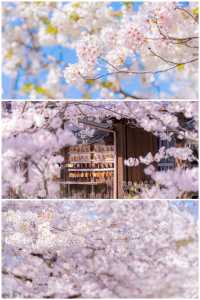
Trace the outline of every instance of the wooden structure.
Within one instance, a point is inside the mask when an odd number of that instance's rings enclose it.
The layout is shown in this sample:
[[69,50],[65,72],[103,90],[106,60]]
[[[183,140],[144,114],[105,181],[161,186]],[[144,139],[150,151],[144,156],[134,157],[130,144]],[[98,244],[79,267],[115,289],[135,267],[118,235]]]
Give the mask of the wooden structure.
[[142,182],[149,179],[144,173],[142,165],[135,167],[126,167],[123,161],[129,157],[134,157],[145,156],[148,152],[155,153],[158,148],[158,139],[151,133],[147,132],[143,129],[128,125],[127,120],[114,120],[113,123],[112,128],[106,128],[94,123],[88,124],[93,127],[97,127],[101,132],[107,133],[96,143],[81,144],[70,147],[66,147],[62,150],[62,154],[65,158],[61,171],[61,197],[68,198],[124,198],[124,183],[133,182]]
[[114,188],[113,189],[114,167],[114,146],[107,144],[95,143],[97,144],[86,144],[73,146],[63,149],[65,159],[61,171],[61,177],[64,182],[61,185],[61,197],[66,195],[71,198],[113,198],[113,194]]
[[124,193],[123,188],[124,183],[132,182],[132,183],[136,182],[138,183],[148,179],[144,172],[144,168],[141,164],[136,167],[128,167],[124,165],[124,160],[130,157],[138,158],[140,156],[144,156],[150,152],[153,154],[158,150],[158,140],[153,134],[146,131],[144,129],[130,126],[127,124],[126,120],[123,121],[115,122],[113,128],[116,134],[116,142],[117,164],[117,189],[116,193],[118,198],[122,198]]

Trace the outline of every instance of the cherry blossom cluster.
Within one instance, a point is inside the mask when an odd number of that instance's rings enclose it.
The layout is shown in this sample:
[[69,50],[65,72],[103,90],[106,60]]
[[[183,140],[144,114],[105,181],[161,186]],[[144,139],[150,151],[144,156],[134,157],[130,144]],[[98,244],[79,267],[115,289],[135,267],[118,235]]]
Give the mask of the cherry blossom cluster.
[[126,29],[126,32],[124,32],[125,39],[124,43],[126,47],[131,49],[134,53],[136,50],[136,49],[141,47],[144,43],[144,37],[140,31],[133,25],[135,24],[129,24],[128,23],[129,27],[124,29]]
[[[65,94],[71,86],[75,86],[85,98],[91,98],[96,91],[103,98],[125,98],[129,97],[158,98],[172,97],[181,99],[186,98],[190,99],[197,98],[198,82],[197,74],[198,64],[198,2],[188,2],[186,7],[177,2],[143,2],[136,11],[133,3],[122,2],[120,10],[116,10],[111,2],[72,2],[16,2],[3,4],[3,73],[13,78],[13,93],[12,97],[16,98],[20,95],[38,98],[45,98],[52,99],[65,98]],[[55,58],[51,53],[44,59],[43,54],[44,47],[52,47],[58,46],[70,49],[75,51],[77,62],[66,62],[62,54]],[[124,80],[132,82],[134,79],[139,80],[138,89],[128,93],[123,84]],[[47,76],[39,84],[30,82],[29,78],[33,76],[39,76],[41,70],[47,72]],[[16,92],[16,83],[24,70],[23,85]],[[162,86],[164,82],[170,91],[164,91]]]
[[[194,214],[183,201],[133,201],[26,201],[7,201],[3,203],[2,224],[3,231],[2,294],[7,298],[108,298],[198,298],[198,230]],[[197,210],[197,204],[193,201],[189,201],[193,206]]]

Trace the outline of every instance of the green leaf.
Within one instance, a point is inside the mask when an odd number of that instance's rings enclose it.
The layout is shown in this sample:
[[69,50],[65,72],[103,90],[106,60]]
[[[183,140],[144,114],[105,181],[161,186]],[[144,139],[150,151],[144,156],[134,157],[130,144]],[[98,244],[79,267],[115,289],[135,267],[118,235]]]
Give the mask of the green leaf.
[[74,4],[73,2],[72,7],[77,8],[79,8],[81,4],[78,2],[75,3]]
[[51,23],[50,20],[46,17],[45,17],[41,18],[41,19],[43,23],[43,24],[48,25],[52,24]]
[[69,15],[69,19],[72,21],[77,22],[80,18],[80,17],[75,11],[73,12]]
[[44,88],[40,86],[36,86],[34,87],[35,91],[39,94],[46,95],[48,94],[48,91]]
[[123,5],[128,9],[132,8],[132,6],[133,2],[127,1],[128,2],[123,2]]
[[89,92],[85,92],[83,95],[83,98],[86,99],[90,99],[91,97],[90,93]]
[[25,93],[30,93],[34,87],[35,86],[31,83],[27,83],[23,85],[21,90]]
[[123,15],[124,14],[120,11],[116,11],[111,14],[115,17],[122,17]]
[[49,24],[46,29],[46,31],[48,34],[55,35],[59,32],[58,31],[57,27],[56,27],[51,24]]
[[179,240],[176,241],[176,248],[178,249],[182,247],[186,247],[189,243],[190,244],[194,242],[193,238],[189,237],[191,238]]
[[7,60],[8,58],[8,60],[11,59],[14,53],[13,54],[13,50],[11,47],[7,52],[5,56]]
[[199,9],[200,8],[196,7],[192,9],[192,13],[197,16],[199,15]]
[[94,83],[94,80],[92,79],[87,79],[86,82],[86,84],[91,85],[95,84]]
[[185,65],[183,64],[179,64],[178,63],[177,68],[179,71],[183,71],[185,67]]
[[103,88],[104,87],[110,89],[114,88],[114,86],[113,82],[105,81],[104,80],[101,84]]

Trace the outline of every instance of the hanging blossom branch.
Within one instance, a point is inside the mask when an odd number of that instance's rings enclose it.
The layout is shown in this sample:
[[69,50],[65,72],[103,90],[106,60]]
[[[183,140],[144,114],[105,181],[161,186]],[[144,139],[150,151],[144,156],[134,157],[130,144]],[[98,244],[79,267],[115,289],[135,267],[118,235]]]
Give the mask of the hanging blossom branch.
[[[175,24],[174,17],[185,19],[185,10],[183,14],[181,9],[177,16],[178,7],[172,5],[166,9],[166,16],[164,13],[165,9],[159,11],[159,9],[152,12],[153,8],[147,21],[149,26],[146,30],[154,33],[154,36],[146,36],[142,30],[142,25],[138,22],[132,23],[131,21],[126,25],[123,23],[122,27],[118,28],[118,34],[110,32],[109,29],[103,36],[109,40],[109,48],[106,50],[101,48],[96,40],[94,35],[92,35],[93,41],[90,46],[87,36],[83,37],[79,44],[79,48],[77,48],[79,63],[66,68],[64,75],[70,82],[70,75],[73,83],[76,77],[92,84],[96,81],[102,79],[108,80],[109,75],[111,77],[111,81],[106,85],[114,92],[137,99],[138,95],[126,95],[122,88],[117,88],[117,85],[113,76],[118,75],[139,75],[143,76],[150,75],[154,76],[158,74],[167,73],[170,71],[182,72],[187,65],[187,69],[195,67],[198,60],[198,53],[193,51],[198,48],[198,35],[185,36],[184,30],[182,36],[173,34],[173,25],[169,22],[174,22]],[[127,57],[130,56],[134,57],[137,52],[144,61],[144,71],[141,67],[137,70],[128,68],[124,70],[124,65]],[[94,66],[98,61],[99,57],[106,63],[108,71],[106,72],[102,71],[99,75],[94,69]],[[152,60],[152,65],[155,65],[155,69],[149,69],[145,68],[145,62],[150,60],[152,56],[149,56],[148,52],[156,58],[159,58],[161,62],[164,62],[171,66],[166,67],[156,61]],[[177,56],[183,53],[188,55],[182,55],[180,61],[174,61],[170,59],[172,50],[178,54]],[[187,21],[194,26],[198,20],[194,17]],[[184,45],[192,50],[187,51],[184,49],[180,49]],[[88,71],[85,70],[83,64],[88,65]],[[139,60],[141,59],[137,58],[136,64],[140,65]],[[120,40],[120,46],[116,46],[119,38]],[[104,46],[108,40],[103,40],[103,44]],[[169,19],[173,16],[173,20]],[[98,84],[102,84],[100,80]],[[123,37],[119,35],[122,33]],[[118,49],[124,47],[120,50]]]
[[[55,110],[55,113],[51,116],[46,116],[45,121],[42,126],[38,126],[36,121],[34,125],[27,124],[30,126],[23,131],[17,131],[17,128],[13,128],[13,135],[17,136],[20,133],[25,133],[26,131],[30,133],[35,133],[38,128],[46,129],[51,127],[51,123],[55,118],[59,117],[60,120],[62,120],[61,125],[67,120],[71,120],[72,116],[70,113],[71,109],[75,112],[75,116],[81,117],[96,118],[101,112],[103,118],[107,112],[110,117],[124,118],[129,120],[129,124],[137,127],[141,127],[141,125],[135,114],[134,116],[133,103],[129,102],[120,103],[110,102],[94,102],[96,103],[88,102],[69,101],[67,102],[41,102],[36,104],[29,102],[25,102],[22,107],[22,111],[20,114],[23,120],[24,116],[23,113],[28,112],[31,107],[35,107],[36,111],[41,111],[45,116],[45,109]],[[182,116],[179,112],[169,112],[168,109],[169,103],[165,107],[160,102],[160,111],[158,110],[153,111],[152,108],[147,105],[147,102],[144,102],[144,106],[141,105],[145,112],[147,118],[151,123],[151,120],[155,120],[161,125],[160,129],[170,133],[177,134],[177,136],[187,139],[187,135],[190,131],[186,126],[185,128],[178,122],[175,127],[168,122],[167,124],[163,119],[165,114],[168,114],[172,119],[177,122]],[[159,127],[155,127],[155,133],[159,131]],[[53,128],[51,128],[51,132],[54,132]],[[91,108],[91,112],[87,109]],[[76,107],[78,111],[74,110]],[[195,142],[195,139],[192,141]]]
[[[108,72],[104,74],[98,76],[94,78],[90,78],[84,77],[81,73],[79,74],[82,78],[86,80],[90,80],[94,81],[105,77],[108,76],[118,74],[133,74],[137,75],[152,74],[157,74],[170,71],[181,66],[185,65],[198,61],[198,58],[196,58],[185,62],[177,63],[170,62],[174,65],[174,66],[159,70],[154,71],[154,70],[139,71],[129,70],[119,70],[111,72]],[[162,58],[154,53],[154,55],[160,58],[164,61],[170,63],[169,61],[168,61],[164,58]],[[153,54],[152,50],[151,53]]]
[[[111,102],[111,104],[104,102],[103,104],[99,102],[98,103],[69,101],[70,102],[65,102],[61,105],[56,102],[53,103],[53,109],[57,109],[55,113],[52,117],[46,117],[43,125],[38,127],[37,123],[33,126],[27,128],[23,131],[17,132],[15,127],[13,133],[16,137],[19,134],[27,132],[30,133],[35,133],[39,128],[43,129],[47,129],[51,126],[51,122],[58,117],[61,121],[61,126],[63,126],[64,122],[68,120],[71,121],[72,115],[67,111],[71,112],[71,109],[77,108],[78,111],[74,110],[76,117],[78,112],[78,118],[83,117],[94,118],[99,115],[99,112],[102,112],[103,117],[107,112],[110,117],[123,118],[128,119],[130,124],[136,127],[141,127],[140,121],[137,120],[137,116],[133,114],[132,103],[128,102],[125,102],[122,104],[117,103]],[[155,120],[157,121],[156,125],[158,126],[153,129],[154,134],[160,134],[163,130],[180,138],[189,142],[198,143],[198,138],[194,136],[195,129],[192,131],[187,128],[182,126],[178,120],[183,116],[176,112],[170,112],[170,115],[167,110],[167,106],[164,107],[163,113],[155,110],[155,112],[151,109],[153,108],[148,106],[146,101],[143,108],[147,117],[148,121]],[[39,110],[42,109],[42,112],[45,113],[45,109],[52,108],[52,102],[47,102],[40,104],[34,105],[34,101],[33,103],[27,102],[31,105],[26,107],[28,111],[32,106],[36,106]],[[176,127],[172,126],[170,122],[166,122],[166,120],[163,120],[165,112],[167,113],[173,121],[178,122]],[[91,112],[90,114],[87,108],[91,108]],[[24,104],[23,106],[23,112],[25,111]],[[51,133],[53,133],[53,129],[51,129]],[[21,114],[22,119],[24,114]],[[120,106],[121,112],[119,109]],[[122,108],[126,107],[127,109]],[[162,108],[162,104],[160,107]]]
[[[153,184],[150,186],[152,187],[142,184],[137,187],[139,190],[138,195],[135,195],[136,198],[148,198],[152,196],[156,198],[156,195],[160,195],[161,198],[169,198],[169,193],[176,198],[185,198],[198,197],[198,170],[197,166],[199,161],[197,157],[194,153],[192,148],[184,146],[180,148],[174,147],[165,148],[167,147],[161,147],[157,153],[153,155],[149,152],[146,156],[134,157],[130,157],[125,161],[125,165],[129,167],[138,167],[141,163],[144,167],[144,173],[151,178]],[[163,171],[159,171],[157,166],[161,165],[162,167],[162,162],[168,163],[169,167],[171,161],[171,169]]]
[[[183,162],[195,162],[198,163],[198,158],[193,155],[193,151],[192,149],[188,147],[184,147],[180,148],[174,147],[167,148],[165,147],[161,147],[157,153],[154,156],[150,153],[143,157],[141,156],[137,158],[135,158],[131,157],[126,160],[125,161],[125,165],[132,167],[137,166],[141,163],[141,164],[148,165],[161,162],[162,160],[166,160],[170,158],[173,158],[179,160]],[[185,169],[185,165],[184,163],[182,165]]]
[[194,14],[193,14],[186,9],[182,7],[176,6],[175,9],[178,10],[182,11],[191,17],[195,22],[196,23],[198,24],[198,15],[194,16]]
[[[175,128],[168,123],[166,125],[166,123],[162,118],[162,113],[160,116],[158,112],[153,113],[152,108],[146,108],[144,104],[144,107],[146,111],[146,117],[149,119],[149,123],[151,120],[155,120],[158,122],[157,125],[160,124],[162,125],[160,133],[163,131],[163,127],[165,132],[168,132],[169,136],[173,134],[173,136],[177,138],[182,139],[189,143],[193,142],[196,146],[198,143],[198,137],[191,134],[190,135],[190,130],[188,131],[187,125],[184,129],[184,127],[180,125],[179,119],[182,116],[178,116],[178,113],[171,113],[171,114],[174,118],[174,120],[178,120],[178,124],[176,128]],[[128,120],[129,124],[130,124],[135,127],[142,128],[143,128],[141,125],[132,115],[133,112],[131,106],[131,102],[129,108],[129,102],[124,102],[122,106],[124,105],[128,108],[128,112],[124,113],[120,112],[119,109],[120,105],[115,105],[112,109],[103,104],[95,104],[87,102],[82,103],[78,102],[79,103],[72,102],[71,105],[77,105],[80,110],[80,106],[85,107],[90,107],[94,110],[96,115],[100,109],[104,115],[106,111],[107,112],[112,116],[119,118],[124,118]],[[159,127],[155,128],[153,132],[153,133],[159,135]],[[87,118],[87,108],[85,113],[83,110],[80,111],[83,116]],[[167,113],[167,108],[165,108],[165,112]],[[195,130],[197,134],[197,130],[193,129],[195,133]]]

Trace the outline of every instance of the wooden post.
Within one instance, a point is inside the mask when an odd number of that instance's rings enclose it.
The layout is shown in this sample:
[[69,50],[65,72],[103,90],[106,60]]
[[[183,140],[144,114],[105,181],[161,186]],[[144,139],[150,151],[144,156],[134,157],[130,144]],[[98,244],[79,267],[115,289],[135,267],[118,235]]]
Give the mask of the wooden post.
[[117,193],[117,198],[122,198],[124,197],[123,184],[124,181],[127,181],[127,172],[126,167],[124,164],[124,160],[126,157],[126,150],[127,152],[126,145],[127,145],[126,138],[126,125],[122,122],[118,122],[120,123],[115,123],[114,127],[116,132],[116,150],[117,154],[116,165],[116,169],[117,169],[116,173],[117,189],[116,187]]

